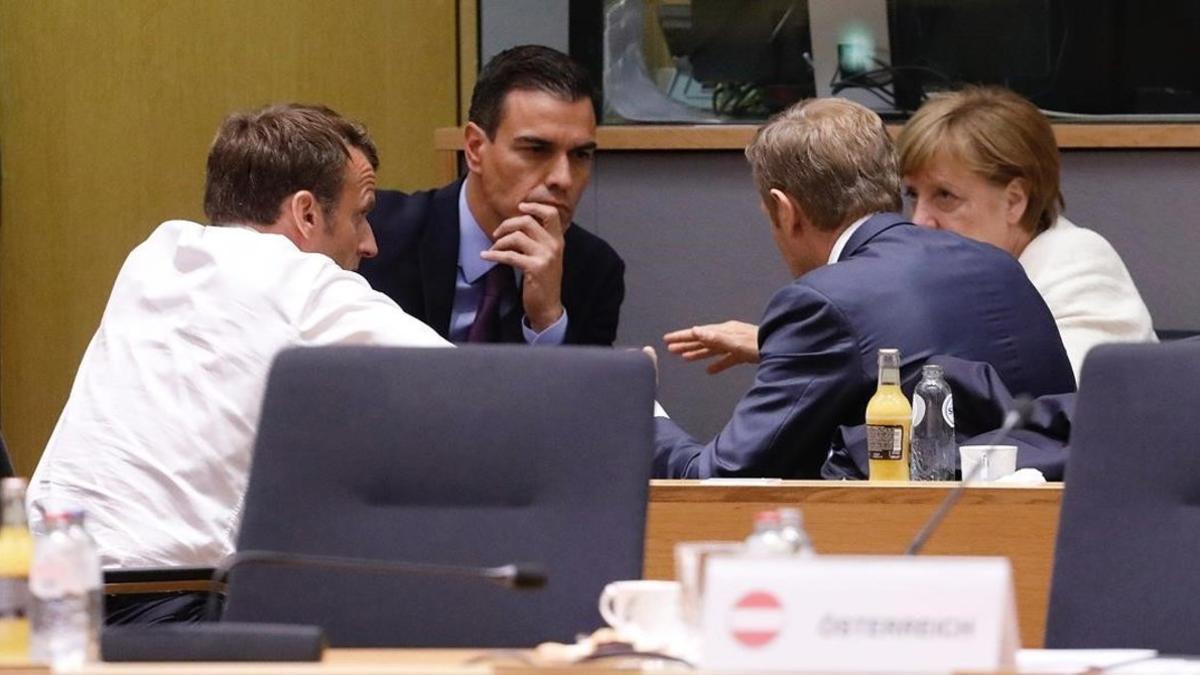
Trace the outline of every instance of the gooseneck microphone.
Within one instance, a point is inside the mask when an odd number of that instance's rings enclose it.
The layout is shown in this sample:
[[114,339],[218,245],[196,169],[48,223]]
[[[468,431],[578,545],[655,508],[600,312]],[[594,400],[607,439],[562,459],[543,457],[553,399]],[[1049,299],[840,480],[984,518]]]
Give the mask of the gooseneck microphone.
[[486,580],[507,588],[520,589],[535,589],[546,585],[547,576],[542,566],[530,563],[516,563],[490,567],[463,566],[308,554],[260,550],[237,551],[227,557],[213,572],[205,613],[208,620],[217,620],[217,594],[235,568],[249,564],[266,564],[279,566],[389,574],[397,574]]
[[989,438],[985,445],[989,447],[967,475],[963,476],[959,485],[949,492],[943,501],[919,531],[906,550],[904,555],[916,555],[922,550],[927,541],[938,528],[950,510],[962,496],[968,484],[976,479],[984,466],[985,466],[995,444],[1003,439],[1014,430],[1024,425],[1028,422],[1033,410],[1033,399],[1025,394],[1021,394],[1014,399],[1012,407],[1005,415],[1002,425]]
[[325,647],[324,630],[314,625],[256,623],[237,623],[216,621],[218,592],[233,570],[240,566],[254,563],[281,566],[361,572],[486,580],[513,589],[534,589],[545,585],[548,577],[542,567],[535,564],[511,564],[493,567],[477,567],[318,555],[247,549],[228,556],[213,572],[205,608],[206,623],[105,627],[102,637],[102,654],[105,661],[165,662],[173,661],[320,661]]

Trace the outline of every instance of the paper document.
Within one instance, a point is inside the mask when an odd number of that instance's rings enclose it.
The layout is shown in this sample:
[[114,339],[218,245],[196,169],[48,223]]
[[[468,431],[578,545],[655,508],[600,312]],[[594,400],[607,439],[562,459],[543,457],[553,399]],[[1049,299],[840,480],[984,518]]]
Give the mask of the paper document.
[[[1157,651],[1152,649],[1068,649],[1058,650],[1036,649],[1023,649],[1018,652],[1017,659],[1018,672],[1029,673],[1084,673],[1097,670],[1109,670],[1123,665],[1147,662],[1157,656]],[[1127,672],[1123,669],[1113,672]]]

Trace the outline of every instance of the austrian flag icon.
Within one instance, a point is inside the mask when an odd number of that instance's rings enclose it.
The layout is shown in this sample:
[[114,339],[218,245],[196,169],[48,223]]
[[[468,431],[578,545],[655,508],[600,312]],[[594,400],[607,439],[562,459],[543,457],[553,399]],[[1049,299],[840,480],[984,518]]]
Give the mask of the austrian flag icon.
[[732,635],[737,642],[746,647],[759,648],[766,646],[776,639],[784,626],[785,614],[783,606],[776,596],[766,591],[756,590],[748,593],[740,598],[733,607],[730,614],[730,627]]

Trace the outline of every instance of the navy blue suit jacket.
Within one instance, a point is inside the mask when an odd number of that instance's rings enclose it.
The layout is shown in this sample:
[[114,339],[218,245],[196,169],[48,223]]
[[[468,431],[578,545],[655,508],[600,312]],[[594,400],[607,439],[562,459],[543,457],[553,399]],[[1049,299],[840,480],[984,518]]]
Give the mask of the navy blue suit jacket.
[[1036,396],[1074,391],[1075,380],[1052,315],[1014,257],[997,248],[946,232],[916,227],[893,213],[870,217],[849,239],[837,263],[815,269],[781,289],[769,302],[759,329],[760,360],[753,385],[737,405],[732,418],[713,441],[698,444],[670,420],[656,421],[655,476],[665,477],[751,476],[817,479],[837,427],[863,424],[866,404],[876,388],[878,348],[899,348],[902,358],[902,380],[910,392],[926,359],[938,353],[991,364],[1010,390]]
[[[447,339],[456,284],[459,240],[458,196],[462,185],[461,179],[439,189],[409,194],[386,190],[376,191],[377,203],[368,218],[376,237],[379,253],[375,258],[363,260],[359,271],[375,289],[391,297],[409,314],[421,320]],[[565,344],[612,345],[616,337],[620,306],[624,297],[624,262],[604,240],[573,223],[564,233],[563,273],[561,298],[568,316]],[[501,320],[501,342],[524,342],[520,324],[524,309],[518,300]]]

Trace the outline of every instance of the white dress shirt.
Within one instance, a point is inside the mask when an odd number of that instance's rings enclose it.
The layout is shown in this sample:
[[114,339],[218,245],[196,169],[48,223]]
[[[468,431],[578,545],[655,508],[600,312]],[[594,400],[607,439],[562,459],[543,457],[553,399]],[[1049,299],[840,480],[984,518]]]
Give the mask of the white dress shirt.
[[1052,313],[1077,380],[1088,351],[1098,344],[1117,342],[1157,342],[1151,316],[1119,254],[1099,233],[1077,226],[1061,216],[1050,228],[1035,237],[1020,255],[1019,260],[1030,280],[1041,295]]
[[[83,505],[106,567],[173,565],[212,566],[233,550],[268,370],[275,355],[287,346],[341,344],[448,346],[431,328],[408,315],[388,297],[372,290],[360,275],[342,269],[324,255],[302,252],[286,237],[237,226],[206,226],[179,220],[163,223],[129,255],[118,275],[98,329],[84,355],[67,402],[32,479],[28,496],[29,505]],[[34,527],[38,526],[38,508],[29,509]]]
[[844,249],[852,235],[868,220],[876,214],[872,213],[862,217],[855,221],[842,231],[836,240],[829,257],[828,264],[833,264],[838,262]]

